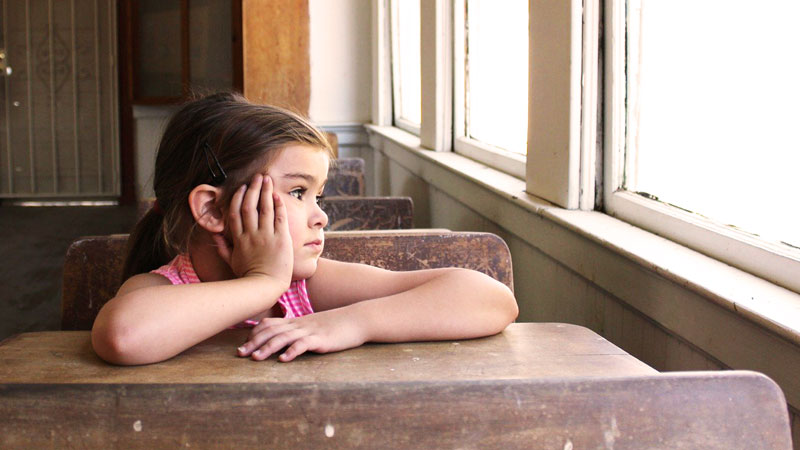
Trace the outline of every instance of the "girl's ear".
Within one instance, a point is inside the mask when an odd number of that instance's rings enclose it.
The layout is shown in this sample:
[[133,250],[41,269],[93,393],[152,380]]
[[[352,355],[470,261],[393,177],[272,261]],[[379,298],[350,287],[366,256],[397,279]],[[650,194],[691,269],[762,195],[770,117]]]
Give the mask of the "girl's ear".
[[194,218],[198,225],[210,232],[215,233],[220,233],[224,231],[225,225],[222,212],[217,205],[218,198],[221,198],[222,192],[221,188],[206,184],[202,184],[195,187],[189,194],[189,205]]

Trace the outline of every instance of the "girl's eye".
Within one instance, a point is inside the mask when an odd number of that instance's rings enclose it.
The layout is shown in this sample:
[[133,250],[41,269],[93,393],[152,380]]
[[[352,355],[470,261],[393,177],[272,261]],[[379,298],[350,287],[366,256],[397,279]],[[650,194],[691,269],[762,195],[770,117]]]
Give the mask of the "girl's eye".
[[290,191],[289,194],[290,195],[298,199],[298,200],[302,200],[303,196],[306,191],[306,189],[302,188],[297,188],[297,189]]
[[325,197],[322,195],[317,195],[315,201],[317,205],[320,205],[322,201],[323,201]]

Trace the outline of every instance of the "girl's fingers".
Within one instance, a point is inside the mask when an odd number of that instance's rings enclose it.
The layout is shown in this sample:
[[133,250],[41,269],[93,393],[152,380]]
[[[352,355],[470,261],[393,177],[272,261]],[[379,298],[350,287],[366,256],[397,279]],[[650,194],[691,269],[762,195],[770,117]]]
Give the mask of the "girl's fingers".
[[297,328],[294,325],[289,323],[283,322],[270,327],[259,329],[255,326],[247,341],[239,349],[240,356],[246,356],[260,347],[279,334],[288,332]]
[[250,231],[257,230],[258,226],[258,205],[262,187],[263,177],[260,173],[253,176],[253,177],[242,202],[241,212],[244,231]]
[[284,362],[288,362],[294,360],[298,356],[304,353],[309,350],[310,345],[309,340],[310,342],[310,337],[304,337],[297,340],[293,343],[289,347],[285,352],[278,357],[279,361]]
[[281,197],[277,194],[273,194],[273,198],[275,206],[274,209],[275,214],[274,221],[274,232],[289,235],[287,212],[285,205]]
[[250,334],[251,338],[263,330],[273,326],[277,326],[282,324],[291,323],[289,319],[278,317],[267,317],[262,319],[261,319],[259,323],[252,329]]
[[234,194],[232,197],[228,213],[228,226],[233,236],[240,236],[243,232],[241,217],[241,207],[246,188],[246,185],[242,185]]
[[259,229],[265,230],[267,233],[271,234],[274,232],[273,227],[273,183],[271,177],[265,175],[260,195],[259,216]]
[[266,343],[257,350],[252,353],[251,358],[255,360],[263,360],[285,347],[293,343],[305,336],[304,330],[294,329],[277,335],[268,340]]

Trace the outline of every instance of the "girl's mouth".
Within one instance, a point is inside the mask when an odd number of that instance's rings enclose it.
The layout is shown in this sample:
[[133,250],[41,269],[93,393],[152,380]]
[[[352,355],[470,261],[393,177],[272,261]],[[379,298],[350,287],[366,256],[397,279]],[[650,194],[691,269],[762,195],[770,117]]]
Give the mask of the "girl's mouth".
[[322,250],[323,246],[323,241],[319,239],[312,241],[305,244],[306,247],[309,247],[315,250],[320,251]]

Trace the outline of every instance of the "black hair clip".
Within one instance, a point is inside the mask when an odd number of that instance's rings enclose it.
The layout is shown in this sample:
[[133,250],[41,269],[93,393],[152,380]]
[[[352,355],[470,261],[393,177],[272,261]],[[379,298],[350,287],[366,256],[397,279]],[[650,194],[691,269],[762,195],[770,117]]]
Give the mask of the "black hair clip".
[[[226,180],[227,176],[219,162],[217,158],[214,154],[208,142],[205,142],[204,147],[205,156],[208,167],[211,175],[212,181],[212,185],[217,186],[221,184]],[[211,162],[212,157],[218,172],[217,174],[212,167]]]

